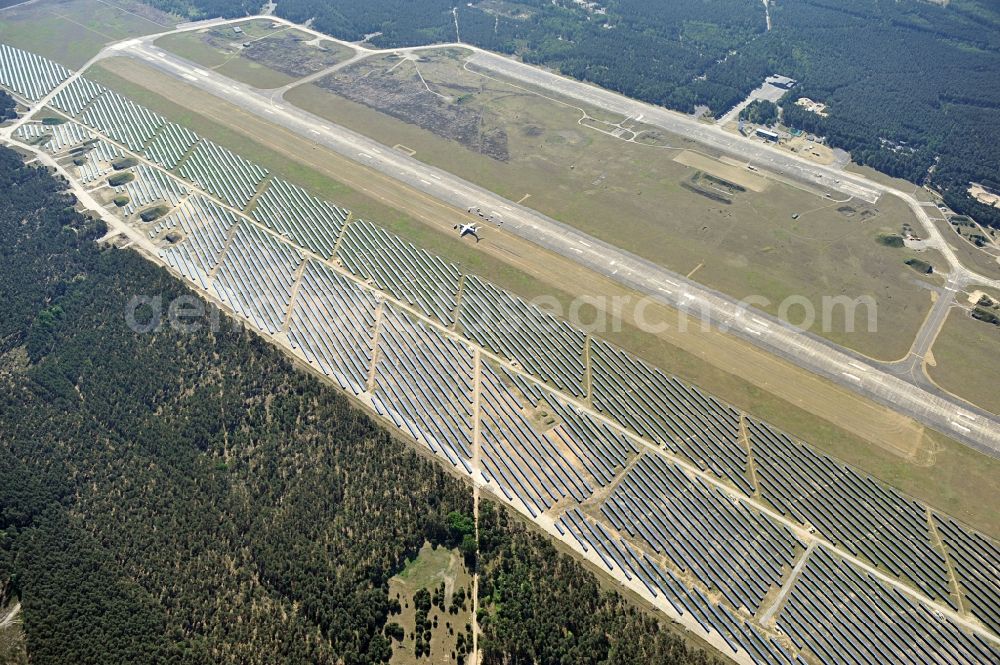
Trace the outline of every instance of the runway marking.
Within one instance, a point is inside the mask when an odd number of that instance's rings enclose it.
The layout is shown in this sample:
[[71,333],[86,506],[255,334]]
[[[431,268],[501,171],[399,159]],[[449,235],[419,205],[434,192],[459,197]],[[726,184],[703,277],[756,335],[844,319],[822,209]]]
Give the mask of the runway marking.
[[860,384],[861,382],[861,378],[853,374],[846,372],[842,372],[843,375],[849,379],[855,382]]
[[955,421],[949,421],[949,424],[955,429],[967,434],[972,431],[970,428],[966,427]]

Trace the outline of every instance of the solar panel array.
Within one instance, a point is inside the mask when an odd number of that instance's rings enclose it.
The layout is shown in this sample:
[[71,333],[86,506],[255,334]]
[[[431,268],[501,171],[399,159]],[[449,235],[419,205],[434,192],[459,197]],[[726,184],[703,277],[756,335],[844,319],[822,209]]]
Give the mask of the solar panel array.
[[102,86],[81,76],[75,79],[61,89],[53,98],[51,102],[53,107],[71,116],[77,116],[95,99],[107,90]]
[[177,124],[167,122],[143,150],[142,154],[151,161],[167,169],[174,169],[184,156],[200,139],[195,133]]
[[373,400],[380,415],[384,415],[454,466],[460,466],[468,473],[472,473],[472,460],[474,355],[471,348],[387,304],[379,330],[378,351]]
[[734,501],[718,489],[707,485],[702,479],[690,476],[674,465],[655,455],[644,455],[625,475],[603,504],[602,513],[615,528],[641,540],[658,553],[666,555],[678,569],[688,571],[708,588],[718,590],[734,608],[743,607],[754,613],[771,587],[779,587],[785,572],[793,566],[802,545],[796,536],[786,527],[739,502]]
[[543,400],[553,399],[555,395],[530,379],[521,373],[509,371],[505,373],[505,377],[511,385],[515,387],[521,394],[532,406],[536,406]]
[[584,358],[585,334],[550,313],[475,276],[469,275],[464,281],[459,320],[462,333],[477,343],[519,365],[526,371],[575,396],[582,396],[585,373]]
[[970,613],[994,632],[1000,634],[1000,546],[982,535],[964,527],[951,519],[934,514],[934,523],[946,546],[948,556],[954,567],[959,584],[962,589],[963,599]]
[[267,175],[267,170],[208,140],[201,140],[178,167],[178,171],[183,177],[237,209],[244,209],[255,194],[258,187]]
[[41,100],[71,75],[70,71],[55,62],[34,54],[0,43],[0,84],[31,102]]
[[88,184],[102,179],[114,170],[109,164],[101,164],[94,159],[89,159],[81,165],[77,167],[78,174],[78,178],[83,184]]
[[927,508],[865,475],[793,441],[788,437],[757,421],[748,419],[748,428],[753,449],[756,473],[763,497],[783,513],[801,524],[809,524],[834,543],[852,553],[863,557],[895,575],[909,579],[931,597],[946,601],[954,606],[943,554],[932,545]]
[[808,648],[820,662],[833,664],[884,663],[952,663],[956,665],[973,665],[1000,662],[1000,649],[889,585],[820,547],[813,551],[777,619],[777,625],[800,648]]
[[91,102],[79,119],[85,124],[101,132],[134,152],[139,152],[143,147],[166,122],[164,118],[153,112],[112,91],[106,91]]
[[188,189],[177,180],[156,169],[141,163],[132,168],[135,178],[130,182],[116,188],[117,191],[126,193],[130,200],[123,209],[125,213],[129,215],[155,203],[162,202],[173,207],[179,204],[180,200],[188,193]]
[[577,459],[579,463],[601,487],[609,485],[626,465],[639,451],[639,445],[627,436],[591,415],[554,395],[547,395],[545,401],[562,423],[552,431],[555,435]]
[[113,144],[103,139],[98,139],[94,142],[92,150],[88,154],[100,160],[110,164],[113,161],[125,156],[125,153],[119,148]]
[[311,260],[307,262],[291,314],[288,335],[294,348],[298,349],[309,362],[325,374],[336,379],[342,388],[358,395],[366,391],[374,350],[374,332],[378,300],[373,294],[324,264]]
[[[79,175],[81,182],[88,183],[103,179],[104,176],[114,171],[113,162],[124,156],[123,152],[116,146],[102,139],[95,139],[85,154],[85,163],[78,167]],[[80,125],[74,125],[88,131]]]
[[15,137],[25,142],[39,144],[47,151],[54,154],[83,144],[94,139],[94,135],[84,127],[74,123],[65,123],[57,125],[46,125],[38,123],[26,123],[19,126],[14,132]]
[[170,213],[164,221],[171,227],[179,226],[185,236],[181,242],[160,250],[160,255],[169,265],[204,289],[208,289],[210,275],[218,264],[227,242],[230,230],[240,220],[231,212],[199,194],[187,198],[179,208]]
[[669,568],[662,567],[653,559],[612,534],[600,522],[586,516],[578,509],[567,510],[554,524],[560,535],[570,535],[585,553],[594,551],[609,571],[619,570],[627,580],[639,579],[653,598],[663,597],[680,616],[691,615],[707,633],[717,633],[734,652],[746,654],[753,663],[761,665],[790,664],[805,665],[805,660],[790,653],[780,641],[767,634],[760,628],[740,618],[724,605],[714,603],[698,589],[688,589]]
[[324,258],[332,257],[340,234],[349,215],[348,211],[310,195],[304,189],[274,177],[257,201],[252,212],[253,218],[300,246],[313,252]]
[[229,248],[225,253],[212,284],[213,291],[238,313],[253,323],[257,328],[272,334],[279,332],[283,325],[290,302],[296,269],[302,263],[302,255],[296,250],[246,221],[241,221],[232,235]]
[[533,517],[547,510],[560,501],[570,499],[581,502],[594,491],[553,439],[537,432],[514,394],[509,390],[499,374],[487,363],[483,363],[481,371],[481,463],[485,476],[511,501],[519,501]]
[[337,250],[337,255],[344,267],[360,278],[366,280],[400,300],[419,309],[428,317],[432,317],[445,324],[452,323],[461,274],[455,265],[443,260],[371,223],[361,220],[348,224]]
[[747,495],[754,491],[747,475],[749,453],[741,440],[741,416],[737,410],[665,373],[602,341],[592,340],[590,350],[592,395],[594,407],[640,435],[686,457],[701,468],[729,481]]

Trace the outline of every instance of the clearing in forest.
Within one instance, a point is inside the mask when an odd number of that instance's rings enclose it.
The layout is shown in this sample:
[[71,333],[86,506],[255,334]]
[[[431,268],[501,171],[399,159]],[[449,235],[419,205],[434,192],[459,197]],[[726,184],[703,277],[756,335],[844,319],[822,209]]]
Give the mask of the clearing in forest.
[[[389,597],[398,599],[401,609],[400,614],[390,617],[389,624],[396,623],[402,628],[402,640],[393,639],[392,665],[433,664],[452,664],[464,662],[458,659],[459,653],[471,652],[471,630],[466,630],[472,619],[472,578],[458,550],[448,550],[442,547],[434,548],[426,542],[417,558],[408,562],[404,570],[390,580]],[[416,624],[419,614],[424,630],[418,635]],[[417,654],[418,637],[421,645]],[[464,650],[460,645],[469,644]]]

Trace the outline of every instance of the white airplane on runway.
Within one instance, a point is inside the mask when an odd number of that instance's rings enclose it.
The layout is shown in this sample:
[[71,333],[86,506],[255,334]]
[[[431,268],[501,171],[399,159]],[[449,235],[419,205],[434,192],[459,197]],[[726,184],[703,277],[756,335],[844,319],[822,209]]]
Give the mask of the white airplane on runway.
[[455,224],[454,229],[458,231],[460,238],[469,235],[475,238],[477,243],[480,241],[480,237],[478,236],[479,228],[477,225],[469,223],[461,226]]

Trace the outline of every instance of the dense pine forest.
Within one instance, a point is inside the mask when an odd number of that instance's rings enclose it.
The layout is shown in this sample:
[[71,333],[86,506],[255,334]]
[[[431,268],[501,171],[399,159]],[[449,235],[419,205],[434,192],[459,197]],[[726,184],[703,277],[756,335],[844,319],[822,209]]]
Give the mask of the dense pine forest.
[[[281,0],[276,14],[301,23],[313,18],[313,27],[348,40],[369,39],[376,46],[387,47],[461,41],[520,57],[643,100],[689,113],[702,106],[719,116],[742,99],[769,74],[781,73],[801,82],[782,103],[788,125],[826,136],[832,145],[850,150],[855,161],[916,183],[931,182],[954,208],[1000,227],[1000,210],[977,203],[965,193],[969,181],[993,180],[1000,168],[1000,10],[986,0],[956,0],[946,3],[900,0],[769,0],[772,29],[768,31],[761,0],[599,0],[587,8],[570,0],[483,0],[467,4],[441,0]],[[238,16],[259,12],[256,0],[146,0],[155,6],[195,16]],[[829,118],[823,118],[793,105],[800,95],[828,104]]]
[[176,663],[384,662],[391,649],[382,631],[390,610],[386,582],[423,543],[452,544],[446,517],[451,510],[472,514],[469,489],[393,439],[338,394],[291,367],[278,350],[223,320],[220,331],[135,333],[126,324],[126,309],[133,295],[152,293],[169,300],[187,294],[184,286],[131,251],[101,250],[92,242],[104,229],[76,214],[60,185],[43,171],[21,167],[18,158],[5,150],[0,156],[0,300],[6,304],[0,319],[0,570],[5,594],[21,596],[29,651],[34,663]]
[[[293,367],[278,350],[224,317],[215,325],[213,312],[185,322],[203,324],[187,331],[168,325],[146,332],[127,324],[155,322],[155,306],[135,306],[135,295],[160,296],[163,306],[182,295],[200,303],[179,281],[131,251],[100,247],[104,224],[77,213],[63,183],[42,169],[24,166],[16,153],[0,147],[0,352],[0,608],[19,597],[30,662],[39,664],[192,663],[379,663],[390,658],[398,602],[388,596],[388,580],[425,544],[462,548],[471,567],[477,566],[474,546],[467,541],[472,510],[470,488],[392,437],[338,393]],[[626,645],[665,663],[702,663],[702,653],[687,653],[677,638],[616,596],[599,593],[596,578],[538,536],[487,508],[488,632],[492,662],[509,662],[506,654],[544,653],[546,662],[630,662]],[[509,567],[537,582],[509,598]],[[559,637],[547,633],[561,617],[575,617],[582,629]]]
[[0,90],[0,123],[17,117],[16,106],[17,106],[15,101],[9,94],[2,90]]

